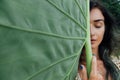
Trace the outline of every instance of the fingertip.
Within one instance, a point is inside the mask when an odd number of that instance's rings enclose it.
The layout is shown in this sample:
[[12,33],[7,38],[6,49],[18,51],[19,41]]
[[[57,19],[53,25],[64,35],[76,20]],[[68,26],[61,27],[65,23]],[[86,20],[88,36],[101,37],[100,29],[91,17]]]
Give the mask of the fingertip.
[[96,56],[93,56],[93,60],[96,61]]
[[80,65],[79,67],[82,72],[84,72],[86,69],[84,65]]
[[83,65],[81,65],[79,66],[80,70],[80,75],[81,79],[86,80],[87,80],[87,76],[86,67]]
[[82,72],[86,72],[86,69],[84,65],[80,65],[80,67],[79,67]]
[[96,56],[93,52],[92,56],[93,54],[93,59],[96,60]]
[[81,65],[79,67],[81,71],[83,69],[83,65]]

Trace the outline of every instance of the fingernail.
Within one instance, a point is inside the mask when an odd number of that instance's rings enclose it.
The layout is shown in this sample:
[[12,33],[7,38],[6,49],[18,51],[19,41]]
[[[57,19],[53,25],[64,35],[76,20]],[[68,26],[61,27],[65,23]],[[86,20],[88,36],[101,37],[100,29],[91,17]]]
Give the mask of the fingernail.
[[83,69],[83,67],[84,66],[80,65],[80,69]]
[[91,55],[96,56],[94,53]]

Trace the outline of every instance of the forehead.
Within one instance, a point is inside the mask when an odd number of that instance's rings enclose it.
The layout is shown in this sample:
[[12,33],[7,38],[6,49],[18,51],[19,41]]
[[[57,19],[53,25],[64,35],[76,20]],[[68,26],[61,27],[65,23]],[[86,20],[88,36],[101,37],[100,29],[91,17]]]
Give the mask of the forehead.
[[93,8],[90,12],[90,21],[100,20],[104,20],[104,17],[101,11],[99,11],[101,10],[97,8]]

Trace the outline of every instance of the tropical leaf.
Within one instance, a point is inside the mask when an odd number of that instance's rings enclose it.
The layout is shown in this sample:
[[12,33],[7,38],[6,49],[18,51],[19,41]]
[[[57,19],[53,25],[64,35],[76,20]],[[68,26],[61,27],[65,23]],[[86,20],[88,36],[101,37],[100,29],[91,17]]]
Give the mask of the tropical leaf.
[[76,73],[77,75],[78,62],[81,50],[85,44],[86,43],[87,35],[87,25],[88,3],[89,5],[88,0],[0,0],[0,80],[74,80]]

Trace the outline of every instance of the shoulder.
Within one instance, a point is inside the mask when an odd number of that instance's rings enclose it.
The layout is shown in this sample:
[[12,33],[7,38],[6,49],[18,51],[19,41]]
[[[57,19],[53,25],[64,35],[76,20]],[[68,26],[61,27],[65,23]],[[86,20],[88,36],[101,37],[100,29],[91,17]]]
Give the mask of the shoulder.
[[120,70],[120,55],[119,58],[112,56],[112,62],[114,63],[118,70]]

